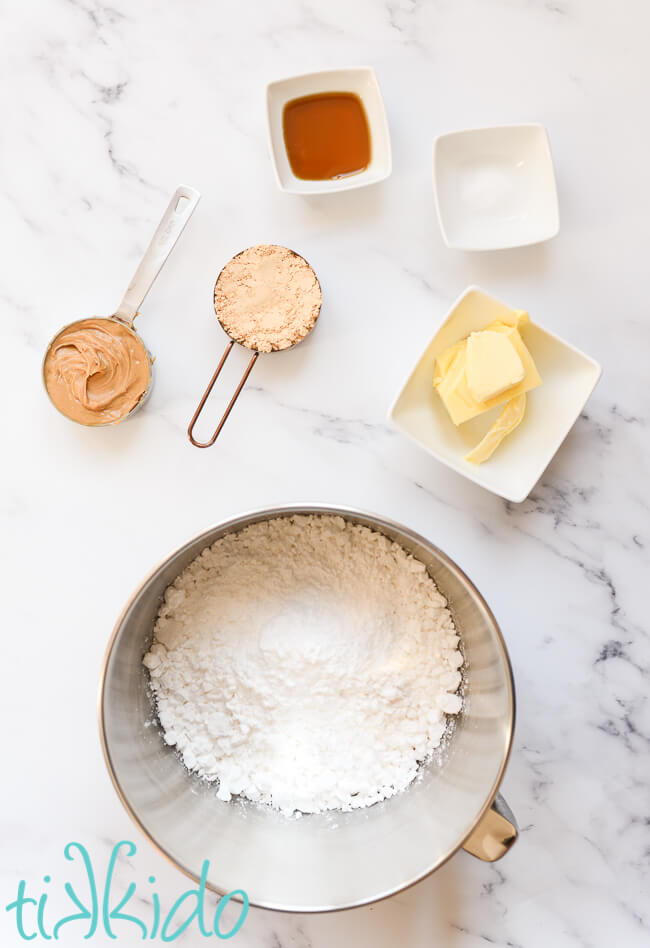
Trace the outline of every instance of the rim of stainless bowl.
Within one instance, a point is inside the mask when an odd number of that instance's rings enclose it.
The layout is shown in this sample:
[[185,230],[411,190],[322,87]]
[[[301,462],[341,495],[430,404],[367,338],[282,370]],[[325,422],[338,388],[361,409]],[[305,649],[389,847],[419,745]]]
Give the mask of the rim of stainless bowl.
[[[227,533],[242,529],[250,519],[270,519],[277,516],[308,515],[337,515],[345,518],[363,518],[374,523],[379,533],[385,527],[396,531],[433,550],[447,568],[469,587],[493,628],[503,657],[508,689],[509,709],[510,713],[502,761],[488,797],[462,839],[433,864],[417,875],[390,889],[342,906],[295,907],[250,900],[250,906],[273,911],[306,914],[322,914],[357,908],[377,902],[402,892],[426,878],[452,858],[477,828],[493,803],[503,779],[512,750],[516,716],[516,700],[513,671],[504,637],[496,618],[481,593],[463,570],[437,546],[418,532],[388,518],[360,509],[343,506],[303,503],[254,509],[214,524],[177,547],[157,563],[142,580],[129,598],[115,624],[102,661],[97,698],[97,709],[101,744],[104,758],[113,786],[123,806],[136,826],[157,852],[193,882],[200,883],[200,877],[186,866],[181,864],[152,837],[127,799],[115,774],[105,734],[104,719],[104,692],[108,663],[121,625],[132,604],[149,581],[169,560],[204,537],[208,537],[217,530]],[[205,887],[216,895],[223,896],[231,891],[226,884],[216,885],[208,881]],[[241,897],[232,895],[233,901],[242,902]]]
[[[43,387],[51,404],[60,415],[70,421],[83,427],[96,428],[114,426],[129,420],[144,404],[148,400],[153,386],[154,372],[154,359],[142,338],[134,326],[130,326],[123,320],[111,314],[111,316],[96,316],[82,317],[67,324],[59,329],[55,335],[51,338],[46,347],[41,366],[41,379]],[[54,343],[66,330],[73,326],[91,319],[108,320],[118,323],[135,335],[144,347],[149,367],[149,382],[137,403],[122,418],[97,424],[89,424],[70,417],[57,406],[52,397],[47,385],[45,377],[45,369],[47,358]]]

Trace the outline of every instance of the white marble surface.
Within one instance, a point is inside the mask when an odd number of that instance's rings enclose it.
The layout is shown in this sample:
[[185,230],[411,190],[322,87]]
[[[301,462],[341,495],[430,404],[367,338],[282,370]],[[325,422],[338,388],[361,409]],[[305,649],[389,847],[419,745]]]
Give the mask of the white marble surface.
[[[252,912],[235,942],[247,948],[442,946],[641,946],[650,943],[650,736],[647,599],[649,533],[647,231],[650,206],[647,40],[650,12],[644,0],[618,5],[599,0],[419,0],[191,0],[181,3],[40,0],[3,5],[0,212],[4,251],[0,279],[4,401],[3,520],[2,751],[0,903],[8,904],[21,877],[41,891],[43,873],[52,873],[52,912],[62,914],[63,845],[79,839],[103,868],[113,842],[128,837],[139,843],[137,857],[120,865],[120,882],[143,888],[152,872],[168,905],[185,886],[135,831],[112,790],[99,749],[94,690],[112,621],[135,584],[164,553],[212,522],[252,507],[310,499],[369,508],[419,529],[457,560],[485,593],[505,631],[518,682],[519,714],[514,751],[503,788],[522,825],[521,841],[503,861],[491,867],[461,853],[432,877],[398,897],[362,910],[317,918]],[[527,502],[515,507],[461,480],[386,428],[385,412],[395,390],[452,299],[475,281],[598,358],[605,373],[584,414]],[[463,126],[536,120],[549,128],[559,183],[561,233],[548,245],[495,254],[467,255],[444,248],[434,216],[430,162],[433,135]],[[78,428],[53,412],[39,384],[43,346],[62,322],[114,309],[172,189],[182,181],[202,190],[203,201],[145,305],[139,328],[157,358],[157,382],[149,405],[131,423],[104,431]],[[357,192],[304,200],[277,191],[266,149],[263,107],[264,82],[293,72],[354,63],[374,65],[384,91],[392,136],[395,172],[385,184]],[[202,453],[190,446],[183,432],[225,341],[210,307],[216,271],[235,251],[263,240],[288,244],[311,260],[324,286],[325,303],[317,333],[294,352],[263,358],[216,448]],[[21,943],[8,913],[0,911],[3,946]],[[190,946],[205,942],[195,932],[179,940]],[[71,927],[62,944],[83,944]],[[137,943],[127,927],[120,943]]]

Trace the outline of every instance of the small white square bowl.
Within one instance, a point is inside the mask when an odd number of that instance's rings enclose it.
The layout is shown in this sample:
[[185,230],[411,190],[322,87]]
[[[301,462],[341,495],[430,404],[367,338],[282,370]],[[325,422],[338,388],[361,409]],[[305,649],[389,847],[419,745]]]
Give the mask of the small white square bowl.
[[435,360],[447,347],[496,320],[513,314],[514,310],[475,287],[470,287],[459,297],[408,378],[389,411],[388,421],[439,461],[463,476],[496,494],[516,503],[522,502],[534,487],[579,416],[601,375],[601,367],[592,359],[563,340],[532,322],[522,328],[522,335],[542,378],[542,385],[528,393],[526,413],[520,426],[504,440],[491,458],[482,465],[471,464],[463,458],[479,441],[500,410],[496,408],[457,428],[452,422],[433,384]]
[[[315,72],[272,82],[268,85],[266,94],[268,139],[270,152],[278,185],[285,192],[304,194],[319,194],[349,190],[382,181],[390,175],[392,168],[391,147],[388,127],[382,95],[374,70],[369,67],[353,67]],[[348,92],[358,95],[364,107],[369,127],[371,148],[371,158],[368,167],[362,172],[335,180],[307,180],[296,177],[291,169],[285,146],[283,128],[283,114],[285,105],[293,99],[325,92]]]
[[460,131],[439,136],[434,142],[433,157],[434,194],[443,239],[450,248],[466,250],[497,250],[538,243],[554,237],[559,232],[559,215],[556,182],[547,130],[540,124],[524,124]]

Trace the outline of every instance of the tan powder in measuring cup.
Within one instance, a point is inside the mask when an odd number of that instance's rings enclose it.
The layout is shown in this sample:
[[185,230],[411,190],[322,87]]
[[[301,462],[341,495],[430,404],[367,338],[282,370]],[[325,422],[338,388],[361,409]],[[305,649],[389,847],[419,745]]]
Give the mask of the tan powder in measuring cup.
[[300,256],[287,248],[276,245],[259,245],[247,249],[231,259],[222,270],[215,287],[214,303],[217,316],[221,324],[230,337],[247,348],[263,352],[286,349],[301,341],[313,327],[318,317],[322,300],[320,285],[311,266]]

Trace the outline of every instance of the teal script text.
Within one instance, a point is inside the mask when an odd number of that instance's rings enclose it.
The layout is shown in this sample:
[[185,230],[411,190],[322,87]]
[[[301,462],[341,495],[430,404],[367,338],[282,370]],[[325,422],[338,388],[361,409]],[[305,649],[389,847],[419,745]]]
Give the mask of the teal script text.
[[[114,940],[123,935],[130,940],[135,936],[142,940],[158,940],[172,943],[191,926],[203,936],[226,940],[232,938],[241,928],[248,913],[249,901],[245,891],[235,890],[220,898],[211,917],[205,904],[209,861],[204,860],[198,884],[182,893],[165,913],[162,909],[159,896],[155,891],[146,893],[151,900],[151,917],[143,918],[136,914],[133,899],[137,886],[131,881],[125,893],[117,897],[112,891],[116,863],[121,851],[123,856],[132,857],[136,854],[136,844],[125,839],[115,844],[111,852],[103,883],[99,885],[88,850],[79,842],[69,842],[64,849],[65,860],[79,864],[82,869],[84,883],[76,888],[67,880],[63,887],[73,911],[58,919],[50,919],[47,907],[48,891],[35,896],[29,893],[25,879],[19,882],[15,899],[5,906],[6,911],[14,914],[16,929],[20,938],[28,942],[39,938],[47,941],[63,939],[68,931],[87,940],[100,931]],[[242,903],[238,918],[228,929],[222,919],[223,909],[233,898]],[[47,886],[52,881],[50,875],[44,875],[43,880]],[[148,884],[156,883],[155,877],[149,875]]]

